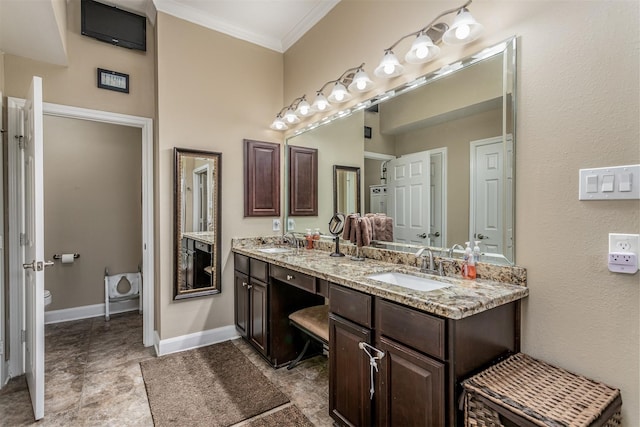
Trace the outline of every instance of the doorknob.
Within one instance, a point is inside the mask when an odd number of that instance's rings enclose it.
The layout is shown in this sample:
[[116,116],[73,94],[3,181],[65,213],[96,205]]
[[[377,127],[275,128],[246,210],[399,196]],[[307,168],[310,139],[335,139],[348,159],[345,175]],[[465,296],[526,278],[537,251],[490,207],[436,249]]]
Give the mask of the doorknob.
[[429,233],[428,237],[433,238],[436,237],[434,238],[440,237],[440,233],[438,232],[434,232],[436,233]]
[[487,239],[489,239],[489,236],[486,236],[480,233],[479,233],[476,235],[473,236],[475,237],[482,240]]
[[39,262],[35,260],[30,263],[27,263],[23,264],[23,269],[31,269],[35,271],[41,271],[46,267],[53,266],[55,262],[51,261],[46,261],[42,262],[42,261]]
[[417,234],[417,237],[424,239],[428,236],[427,235],[426,233],[421,233],[423,234]]
[[[23,269],[31,269],[35,271],[39,271],[38,268],[38,263],[34,260],[33,259],[32,263],[27,263],[23,264]],[[42,269],[41,267],[40,270]]]

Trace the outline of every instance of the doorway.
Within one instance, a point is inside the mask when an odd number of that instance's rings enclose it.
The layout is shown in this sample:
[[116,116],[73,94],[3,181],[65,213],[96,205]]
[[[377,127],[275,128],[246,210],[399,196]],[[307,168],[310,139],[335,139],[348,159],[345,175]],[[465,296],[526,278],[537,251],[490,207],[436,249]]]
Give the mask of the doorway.
[[[61,105],[44,103],[43,110],[45,115],[69,118],[141,128],[140,136],[142,149],[141,163],[142,175],[141,183],[142,195],[142,262],[141,269],[144,277],[143,308],[143,345],[148,346],[154,345],[154,270],[153,211],[153,124],[152,119],[141,117]],[[8,157],[9,219],[9,242],[16,242],[9,245],[9,299],[10,306],[19,308],[11,312],[9,326],[10,336],[9,340],[11,352],[8,365],[9,375],[14,376],[20,375],[24,369],[24,360],[23,347],[20,336],[23,314],[21,309],[24,303],[23,291],[19,285],[24,279],[20,253],[20,234],[18,193],[21,185],[16,171],[20,157],[18,145],[13,138],[20,133],[20,115],[25,101],[17,98],[8,98],[8,118],[9,144]],[[100,315],[100,313],[87,313],[86,317]]]

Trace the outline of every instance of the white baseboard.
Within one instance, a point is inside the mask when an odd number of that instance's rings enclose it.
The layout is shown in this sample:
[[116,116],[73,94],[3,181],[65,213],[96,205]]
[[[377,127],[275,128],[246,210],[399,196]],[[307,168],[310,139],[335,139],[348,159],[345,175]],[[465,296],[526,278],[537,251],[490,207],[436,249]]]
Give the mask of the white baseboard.
[[[45,324],[51,324],[95,317],[104,316],[105,312],[105,303],[97,304],[50,311],[45,311]],[[139,309],[139,303],[137,299],[110,303],[110,314],[114,314],[119,313],[137,310]]]
[[237,338],[239,337],[234,324],[204,331],[162,340],[160,340],[157,331],[155,335],[156,341],[155,345],[156,355],[159,356],[209,345]]

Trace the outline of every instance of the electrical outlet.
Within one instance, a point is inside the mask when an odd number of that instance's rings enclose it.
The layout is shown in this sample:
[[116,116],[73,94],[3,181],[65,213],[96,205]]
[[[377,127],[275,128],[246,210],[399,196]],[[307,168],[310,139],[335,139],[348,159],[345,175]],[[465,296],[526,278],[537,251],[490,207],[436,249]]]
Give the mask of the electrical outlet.
[[295,220],[292,218],[288,218],[287,223],[287,230],[290,231],[294,231],[295,229]]
[[609,233],[609,253],[623,252],[632,253],[638,254],[640,245],[640,234],[627,234]]
[[622,273],[633,274],[637,272],[638,268],[638,258],[635,253],[625,252],[614,252],[609,254],[608,266],[610,271],[618,273]]
[[280,231],[281,225],[280,219],[279,218],[277,219],[273,219],[273,228],[272,226],[273,231]]

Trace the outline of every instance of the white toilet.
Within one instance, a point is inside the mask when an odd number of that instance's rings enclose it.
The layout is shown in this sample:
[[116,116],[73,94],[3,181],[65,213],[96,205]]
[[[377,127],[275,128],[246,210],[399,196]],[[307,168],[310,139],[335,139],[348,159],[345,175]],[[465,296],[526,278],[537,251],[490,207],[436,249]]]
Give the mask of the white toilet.
[[44,303],[45,307],[51,304],[52,300],[52,297],[50,291],[45,289],[44,292]]

